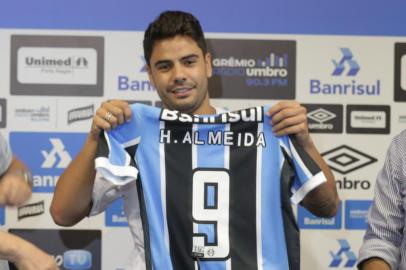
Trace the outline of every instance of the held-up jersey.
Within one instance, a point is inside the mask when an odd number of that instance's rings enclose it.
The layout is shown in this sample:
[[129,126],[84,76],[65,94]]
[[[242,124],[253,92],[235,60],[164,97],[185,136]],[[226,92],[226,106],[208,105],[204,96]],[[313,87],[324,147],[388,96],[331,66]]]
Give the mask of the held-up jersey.
[[145,268],[158,270],[171,269],[179,270],[194,269],[220,270],[299,269],[300,265],[299,237],[290,202],[299,203],[309,191],[326,181],[323,174],[316,164],[291,137],[277,137],[272,134],[270,119],[265,113],[269,108],[259,107],[215,115],[196,116],[134,103],[131,121],[103,135],[99,143],[98,156],[96,160],[96,168],[105,178],[117,185],[123,185],[136,180],[143,226],[145,250]]

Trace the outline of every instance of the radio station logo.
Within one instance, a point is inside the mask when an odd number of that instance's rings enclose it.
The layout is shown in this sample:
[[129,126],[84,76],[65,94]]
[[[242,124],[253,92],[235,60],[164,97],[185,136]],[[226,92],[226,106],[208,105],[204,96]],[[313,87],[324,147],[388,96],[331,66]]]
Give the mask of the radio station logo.
[[33,192],[53,192],[57,181],[60,175],[72,160],[79,152],[86,138],[86,133],[50,133],[28,132],[10,132],[10,144],[13,152],[17,155],[31,168],[33,176]]
[[103,96],[104,71],[104,37],[68,36],[15,35],[11,36],[11,76],[10,81],[11,95],[36,95],[71,96]]
[[124,206],[123,201],[124,200],[120,199],[115,201],[106,209],[105,216],[105,222],[106,226],[113,227],[128,227],[128,223],[127,218],[124,211]]
[[94,106],[92,103],[91,105],[83,107],[72,109],[68,111],[67,120],[68,125],[72,124],[72,123],[85,120],[92,119],[94,114]]
[[339,245],[339,249],[336,251],[329,251],[331,257],[332,257],[331,261],[329,265],[330,268],[339,268],[337,267],[351,268],[355,266],[357,259],[355,254],[352,250],[350,245],[346,239],[337,239],[337,241]]
[[156,91],[155,87],[152,84],[149,80],[147,76],[147,65],[144,56],[140,56],[140,61],[142,64],[140,70],[139,68],[138,76],[123,75],[119,75],[117,78],[117,89],[120,91]]
[[395,43],[395,57],[394,62],[395,60],[394,73],[394,100],[397,102],[405,102],[406,100],[406,43]]
[[372,201],[368,200],[347,200],[345,203],[345,229],[350,230],[366,230],[368,226],[367,221],[367,219],[368,211],[371,205]]
[[28,204],[23,206],[18,207],[18,211],[17,212],[19,221],[25,218],[37,216],[44,214],[45,210],[44,201],[40,201],[40,202]]
[[[101,270],[101,230],[56,230],[40,229],[36,230],[32,229],[10,229],[10,232],[34,244],[52,256],[61,270]],[[10,270],[17,269],[14,264],[10,264]]]
[[212,54],[212,59],[213,75],[209,82],[210,97],[217,98],[262,99],[295,99],[296,63],[296,42],[291,40],[243,40],[221,39],[207,39],[207,43],[209,50]]
[[323,104],[302,104],[307,109],[308,125],[309,131],[313,133],[342,133],[343,129],[343,105]]
[[359,96],[381,96],[381,82],[378,78],[375,82],[361,82],[356,79],[361,70],[361,66],[356,58],[350,48],[340,48],[340,56],[331,60],[331,79],[328,81],[323,81],[319,79],[310,79],[309,92],[312,95],[336,95]]
[[303,207],[299,205],[298,208],[298,225],[300,229],[310,229],[331,230],[340,229],[342,226],[342,204],[340,201],[339,206],[336,216],[335,216],[331,218],[321,218],[316,216],[311,213],[306,209]]
[[0,128],[4,128],[6,127],[6,123],[7,119],[6,114],[7,109],[6,108],[7,102],[6,104],[6,99],[0,98]]
[[347,113],[346,117],[347,129],[347,133],[375,134],[390,134],[390,106],[380,105],[347,105]]
[[365,179],[352,179],[347,177],[346,175],[352,172],[367,166],[377,161],[377,159],[351,147],[346,145],[342,145],[340,146],[325,152],[322,155],[331,169],[343,175],[344,175],[342,179],[338,178],[336,180],[337,187],[340,189],[349,190],[356,190],[360,189],[364,190],[368,190],[371,188],[371,184],[369,180]]

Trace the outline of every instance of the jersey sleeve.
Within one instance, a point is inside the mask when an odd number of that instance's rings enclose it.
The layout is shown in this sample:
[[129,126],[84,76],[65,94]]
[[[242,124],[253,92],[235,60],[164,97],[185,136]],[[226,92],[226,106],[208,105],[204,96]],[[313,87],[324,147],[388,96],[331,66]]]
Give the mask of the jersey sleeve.
[[281,146],[289,163],[294,171],[294,178],[293,182],[291,186],[291,193],[292,191],[291,201],[296,204],[300,203],[307,194],[312,190],[321,184],[326,182],[326,178],[324,174],[317,164],[297,142],[293,136],[286,136],[281,139]]
[[96,169],[106,180],[110,181],[116,185],[124,185],[137,179],[138,175],[138,170],[135,158],[136,150],[141,138],[141,125],[140,120],[142,119],[137,111],[136,106],[132,106],[132,116],[131,121],[123,124],[114,129],[109,132],[102,132],[99,140],[95,164]]

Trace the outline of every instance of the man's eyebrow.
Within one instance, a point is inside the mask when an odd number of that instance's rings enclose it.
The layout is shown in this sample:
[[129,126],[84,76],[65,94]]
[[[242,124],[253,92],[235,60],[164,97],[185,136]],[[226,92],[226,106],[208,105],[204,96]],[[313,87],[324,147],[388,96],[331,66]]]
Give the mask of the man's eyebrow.
[[164,59],[165,60],[160,60],[154,63],[155,68],[156,67],[162,64],[167,64],[171,62],[172,61],[168,60]]
[[197,54],[189,54],[191,55],[187,55],[181,58],[181,60],[185,60],[191,58],[197,58],[200,56]]

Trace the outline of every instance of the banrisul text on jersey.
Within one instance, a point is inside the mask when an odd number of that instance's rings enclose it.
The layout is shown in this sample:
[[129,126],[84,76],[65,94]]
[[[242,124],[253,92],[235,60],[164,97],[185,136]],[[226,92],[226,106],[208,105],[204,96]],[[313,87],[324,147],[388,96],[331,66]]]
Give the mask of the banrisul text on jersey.
[[96,168],[108,181],[121,186],[129,185],[136,181],[143,222],[145,257],[145,269],[174,270],[198,269],[205,270],[237,270],[300,269],[299,237],[291,203],[297,204],[313,189],[325,181],[325,177],[316,164],[291,136],[277,137],[273,135],[269,117],[265,113],[269,108],[260,107],[214,115],[190,115],[164,109],[159,109],[135,103],[132,107],[132,120],[105,134],[99,143]]

